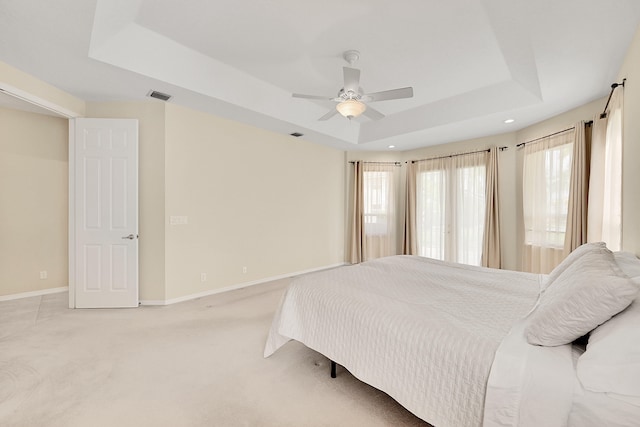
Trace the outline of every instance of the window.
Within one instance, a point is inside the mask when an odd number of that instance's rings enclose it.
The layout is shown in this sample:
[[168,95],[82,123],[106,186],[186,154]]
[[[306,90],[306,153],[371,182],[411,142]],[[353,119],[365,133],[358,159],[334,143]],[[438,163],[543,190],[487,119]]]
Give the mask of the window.
[[481,265],[484,227],[484,219],[486,208],[486,165],[488,152],[470,154],[418,162],[416,180],[416,229],[418,254],[422,256],[474,265]]
[[525,244],[555,248],[563,248],[565,237],[569,196],[573,142],[532,152],[525,155],[525,171],[523,185],[523,206],[525,229]]
[[486,165],[480,166],[458,168],[456,182],[458,186],[456,210],[457,214],[456,231],[456,258],[457,262],[475,265],[481,265],[486,203]]
[[352,251],[352,262],[358,262],[397,254],[397,241],[396,194],[397,176],[399,169],[395,163],[378,163],[362,162],[362,177],[361,198],[356,196],[356,200],[361,200],[362,229],[361,234],[356,230],[354,246],[360,244],[360,260],[354,259]]
[[445,250],[444,243],[447,230],[447,225],[445,221],[447,210],[444,196],[446,179],[444,170],[418,172],[416,186],[418,195],[416,199],[416,222],[418,255],[438,259],[445,259]]
[[364,187],[364,225],[365,235],[372,236],[379,236],[388,234],[393,223],[390,221],[393,208],[390,202],[393,199],[392,184],[393,173],[389,171],[369,171],[365,170],[363,183]]
[[523,172],[523,212],[524,234],[523,268],[526,272],[548,273],[563,259],[569,199],[574,137],[574,130],[568,130],[525,145]]

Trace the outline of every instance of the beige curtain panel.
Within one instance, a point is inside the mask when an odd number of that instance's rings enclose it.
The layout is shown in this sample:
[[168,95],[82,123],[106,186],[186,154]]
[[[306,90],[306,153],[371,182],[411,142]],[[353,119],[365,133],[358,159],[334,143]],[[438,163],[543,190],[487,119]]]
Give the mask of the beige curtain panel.
[[492,147],[487,158],[486,177],[486,209],[484,225],[482,257],[482,266],[493,268],[502,268],[501,249],[500,242],[501,238],[500,233],[500,209],[498,175],[499,167],[499,147]]
[[583,244],[587,242],[587,214],[589,186],[590,152],[591,126],[586,127],[586,122],[582,121],[575,125],[574,138],[568,207],[566,231],[564,245],[564,257]]
[[364,191],[363,182],[364,178],[363,169],[363,162],[358,161],[353,163],[352,188],[352,206],[351,227],[350,250],[350,262],[353,264],[359,263],[363,261],[364,235],[364,229],[363,225],[364,217],[364,204],[363,197]]
[[410,255],[417,255],[416,230],[416,168],[413,162],[407,162],[406,181],[405,208],[405,215],[403,231],[403,254]]

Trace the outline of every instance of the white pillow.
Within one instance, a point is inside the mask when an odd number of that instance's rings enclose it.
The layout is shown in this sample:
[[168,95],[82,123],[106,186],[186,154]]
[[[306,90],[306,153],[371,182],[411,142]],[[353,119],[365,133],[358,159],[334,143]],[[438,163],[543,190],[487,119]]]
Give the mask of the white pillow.
[[633,253],[627,252],[614,252],[614,256],[617,264],[624,273],[631,278],[640,277],[640,260]]
[[613,393],[623,395],[640,397],[640,297],[637,297],[628,308],[594,330],[590,335],[586,352],[578,358],[577,369],[577,375],[584,388],[591,391]]
[[612,252],[605,248],[598,248],[585,253],[571,263],[550,285],[540,299],[540,304],[532,314],[525,332],[528,343],[536,345],[555,346],[569,343],[584,335],[627,307],[638,293],[638,286],[620,271],[614,259]]
[[557,266],[551,271],[546,281],[543,289],[545,289],[549,286],[571,265],[582,256],[587,253],[600,251],[606,248],[605,242],[595,242],[584,244],[575,249]]

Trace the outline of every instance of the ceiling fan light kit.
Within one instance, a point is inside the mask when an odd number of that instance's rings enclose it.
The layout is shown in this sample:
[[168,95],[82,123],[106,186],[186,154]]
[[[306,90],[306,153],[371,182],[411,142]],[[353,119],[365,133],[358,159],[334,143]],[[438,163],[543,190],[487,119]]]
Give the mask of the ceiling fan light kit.
[[[363,101],[370,102],[409,98],[413,97],[413,89],[410,87],[395,89],[372,93],[365,93],[359,85],[360,79],[360,70],[350,67],[343,67],[344,86],[339,91],[337,97],[331,97],[312,95],[299,94],[295,93],[291,95],[296,98],[333,101],[338,103],[335,110],[330,111],[319,119],[321,121],[327,120],[339,112],[343,116],[350,120],[363,114],[372,120],[378,120],[385,117],[382,113],[371,107],[366,105]],[[352,66],[360,58],[360,53],[355,50],[349,50],[343,53],[343,58]]]
[[365,104],[355,99],[348,99],[337,104],[336,108],[341,115],[351,120],[353,118],[360,116],[367,108]]

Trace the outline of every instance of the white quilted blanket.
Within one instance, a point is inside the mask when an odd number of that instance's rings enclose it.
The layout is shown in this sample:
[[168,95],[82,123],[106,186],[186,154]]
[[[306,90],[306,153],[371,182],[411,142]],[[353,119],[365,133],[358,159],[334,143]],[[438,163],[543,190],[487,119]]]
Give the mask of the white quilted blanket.
[[482,425],[485,390],[495,352],[515,321],[525,316],[535,304],[539,291],[542,275],[467,266],[413,256],[394,256],[351,266],[300,276],[288,288],[275,315],[264,352],[266,358],[291,339],[299,341],[343,366],[359,379],[385,392],[419,417],[438,427],[478,427]]

